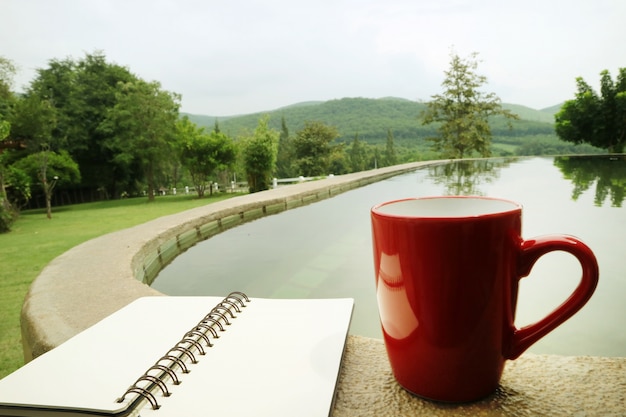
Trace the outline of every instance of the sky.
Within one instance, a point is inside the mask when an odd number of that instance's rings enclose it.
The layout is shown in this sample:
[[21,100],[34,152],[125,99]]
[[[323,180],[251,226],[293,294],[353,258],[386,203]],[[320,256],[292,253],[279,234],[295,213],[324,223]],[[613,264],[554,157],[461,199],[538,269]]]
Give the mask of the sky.
[[181,112],[218,116],[264,112],[304,101],[321,101],[350,97],[380,98],[392,96],[422,102],[443,91],[441,86],[453,52],[463,58],[478,52],[478,74],[488,77],[485,92],[495,93],[502,101],[542,109],[574,98],[579,75],[597,89],[600,71],[607,69],[615,79],[618,69],[626,66],[626,0],[536,0],[518,1],[486,0],[171,0],[0,0],[0,55],[18,66],[13,89],[21,91],[51,59],[80,58],[101,51],[109,62],[121,65],[146,81],[159,81],[165,90],[181,94]]

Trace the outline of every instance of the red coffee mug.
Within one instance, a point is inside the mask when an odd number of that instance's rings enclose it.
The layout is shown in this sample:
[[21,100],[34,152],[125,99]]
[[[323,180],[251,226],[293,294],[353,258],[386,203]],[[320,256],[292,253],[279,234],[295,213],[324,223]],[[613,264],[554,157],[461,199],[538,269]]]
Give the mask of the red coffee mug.
[[[429,197],[388,202],[373,207],[371,213],[377,298],[385,345],[394,376],[402,387],[419,396],[437,401],[464,402],[483,398],[496,390],[506,359],[515,359],[531,345],[577,312],[592,296],[598,281],[598,264],[592,251],[578,239],[565,235],[553,235],[527,240],[521,238],[522,207],[518,203],[499,199],[479,197]],[[534,324],[518,329],[514,324],[519,279],[527,275],[539,257],[551,251],[565,251],[576,257],[582,266],[582,279],[570,297],[546,317]]]

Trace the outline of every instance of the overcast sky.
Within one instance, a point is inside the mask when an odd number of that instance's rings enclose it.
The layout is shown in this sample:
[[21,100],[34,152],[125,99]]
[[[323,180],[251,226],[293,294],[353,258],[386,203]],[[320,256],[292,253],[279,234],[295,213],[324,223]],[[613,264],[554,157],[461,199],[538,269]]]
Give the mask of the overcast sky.
[[102,51],[110,62],[124,66],[146,81],[159,81],[164,89],[182,94],[182,112],[221,116],[265,111],[304,101],[354,97],[376,98],[392,96],[425,101],[440,92],[445,70],[449,67],[451,47],[462,57],[478,51],[481,62],[477,71],[488,78],[486,91],[495,93],[505,102],[541,109],[574,97],[575,78],[579,76],[597,87],[600,71],[608,69],[614,78],[619,67],[626,67],[626,1],[622,0],[410,0],[4,0],[0,0],[0,55],[13,61],[20,69],[14,85],[17,90],[34,79],[36,68],[45,68],[50,59],[81,59],[87,53]]

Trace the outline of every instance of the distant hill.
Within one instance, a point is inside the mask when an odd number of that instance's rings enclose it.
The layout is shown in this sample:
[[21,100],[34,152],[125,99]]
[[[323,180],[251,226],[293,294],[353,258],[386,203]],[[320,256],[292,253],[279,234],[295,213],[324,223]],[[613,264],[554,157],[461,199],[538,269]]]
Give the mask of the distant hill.
[[[358,134],[359,140],[371,143],[380,143],[385,141],[389,130],[393,133],[394,141],[401,143],[421,139],[436,134],[434,125],[423,126],[418,118],[420,113],[425,107],[424,103],[393,97],[387,97],[378,99],[360,98],[345,98],[319,102],[315,101],[298,103],[269,111],[237,116],[223,117],[188,115],[193,122],[212,130],[217,119],[221,130],[233,137],[249,134],[254,130],[261,116],[270,115],[270,127],[280,130],[283,117],[289,130],[292,135],[302,128],[307,121],[319,121],[336,127],[340,134],[339,140],[349,142]],[[549,111],[536,110],[520,105],[503,103],[503,107],[519,115],[521,120],[513,122],[513,130],[509,130],[505,122],[497,118],[492,121],[492,128],[494,136],[554,135],[553,116]]]
[[539,111],[550,114],[553,116],[559,111],[563,105],[563,103],[561,103],[556,105],[542,109]]
[[554,123],[554,119],[553,115],[561,105],[552,107],[549,109],[557,109],[553,112],[546,110],[537,110],[524,106],[515,104],[503,103],[503,108],[507,109],[516,114],[523,120],[544,122],[547,123]]

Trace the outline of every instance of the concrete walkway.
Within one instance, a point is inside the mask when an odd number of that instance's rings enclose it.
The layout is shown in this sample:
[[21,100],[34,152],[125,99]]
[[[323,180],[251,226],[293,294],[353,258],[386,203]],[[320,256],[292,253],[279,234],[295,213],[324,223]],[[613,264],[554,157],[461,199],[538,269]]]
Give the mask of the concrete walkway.
[[[151,278],[160,267],[198,240],[247,220],[319,200],[397,174],[410,171],[426,164],[441,163],[432,161],[407,164],[329,178],[241,196],[161,218],[127,229],[102,236],[75,247],[53,260],[34,281],[26,297],[22,312],[22,335],[25,360],[29,360],[55,347],[138,297],[163,295],[142,282]],[[474,415],[495,416],[558,415],[606,415],[626,415],[626,358],[565,357],[527,354],[506,366],[501,390],[492,397],[481,402],[458,406],[443,405],[421,400],[406,393],[395,384],[386,358],[382,341],[350,335],[338,389],[334,416],[429,416]]]

